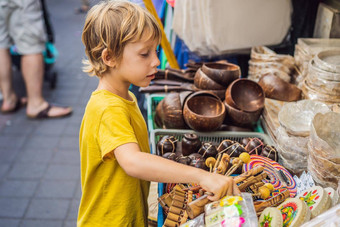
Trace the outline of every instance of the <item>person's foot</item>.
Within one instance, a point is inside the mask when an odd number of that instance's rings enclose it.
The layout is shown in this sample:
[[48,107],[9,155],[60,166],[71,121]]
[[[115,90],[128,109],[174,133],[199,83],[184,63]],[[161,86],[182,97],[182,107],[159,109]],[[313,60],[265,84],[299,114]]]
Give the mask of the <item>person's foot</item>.
[[51,103],[44,102],[42,106],[39,108],[34,110],[27,108],[27,109],[26,113],[29,118],[36,119],[55,118],[60,118],[68,116],[72,114],[72,108],[70,107],[66,107],[54,105],[50,104]]
[[3,100],[1,107],[1,112],[4,113],[11,113],[15,112],[21,108],[19,107],[21,107],[27,104],[27,98],[25,97],[19,98],[17,95],[13,94],[14,95],[11,95],[9,99],[5,100]]
[[75,13],[78,14],[87,13],[90,7],[86,5],[82,5],[81,7],[75,9]]

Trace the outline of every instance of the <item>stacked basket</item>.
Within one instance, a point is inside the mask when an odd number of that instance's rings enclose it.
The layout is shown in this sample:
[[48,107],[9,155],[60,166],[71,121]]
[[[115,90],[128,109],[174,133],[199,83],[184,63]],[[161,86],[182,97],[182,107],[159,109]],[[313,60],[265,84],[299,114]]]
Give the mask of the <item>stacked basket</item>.
[[305,79],[302,83],[302,90],[306,98],[332,104],[333,103],[340,103],[340,49],[337,50],[328,50],[319,52],[309,63],[308,70],[308,74]]
[[331,187],[336,190],[340,177],[340,114],[333,112],[329,112],[321,115],[321,113],[316,114],[312,122],[310,135],[310,139],[308,143],[308,149],[309,153],[308,162],[308,169],[316,183],[317,183],[324,187]]
[[308,154],[307,143],[309,139],[310,131],[310,125],[313,118],[316,113],[325,113],[330,111],[328,107],[324,103],[317,102],[310,100],[302,100],[297,102],[293,102],[285,104],[279,113],[278,117],[280,125],[276,133],[277,139],[277,146],[281,163],[283,165],[294,173],[299,174],[307,169],[307,158]]
[[287,55],[281,55],[277,54],[273,51],[266,47],[261,46],[251,48],[251,58],[249,62],[249,66],[248,75],[249,79],[253,80],[258,82],[263,75],[270,74],[277,76],[286,82],[290,82],[291,78],[291,73],[294,67],[294,57]]

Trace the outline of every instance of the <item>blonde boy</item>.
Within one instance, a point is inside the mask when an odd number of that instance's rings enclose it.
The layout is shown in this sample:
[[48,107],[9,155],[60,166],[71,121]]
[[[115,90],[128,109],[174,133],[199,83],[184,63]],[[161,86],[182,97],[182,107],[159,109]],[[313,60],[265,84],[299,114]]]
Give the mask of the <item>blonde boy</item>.
[[82,194],[78,217],[78,226],[147,226],[147,198],[149,191],[149,181],[166,182],[199,183],[205,190],[214,193],[210,200],[216,200],[227,194],[232,194],[238,190],[232,179],[218,174],[212,174],[202,170],[181,164],[150,154],[147,129],[144,120],[138,107],[136,98],[128,89],[131,84],[142,87],[148,86],[157,71],[157,67],[160,63],[157,57],[156,50],[161,38],[161,33],[156,21],[146,10],[132,3],[119,1],[107,1],[94,6],[89,12],[86,19],[82,37],[87,57],[85,71],[92,75],[96,75],[99,79],[98,87],[92,94],[85,111],[80,131],[80,143]]

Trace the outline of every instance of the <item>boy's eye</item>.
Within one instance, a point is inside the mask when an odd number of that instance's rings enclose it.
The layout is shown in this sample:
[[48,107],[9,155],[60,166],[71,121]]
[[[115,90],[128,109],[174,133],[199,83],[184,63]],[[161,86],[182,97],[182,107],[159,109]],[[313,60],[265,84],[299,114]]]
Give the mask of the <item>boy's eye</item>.
[[148,57],[149,56],[149,52],[145,53],[142,53],[141,56],[144,57]]

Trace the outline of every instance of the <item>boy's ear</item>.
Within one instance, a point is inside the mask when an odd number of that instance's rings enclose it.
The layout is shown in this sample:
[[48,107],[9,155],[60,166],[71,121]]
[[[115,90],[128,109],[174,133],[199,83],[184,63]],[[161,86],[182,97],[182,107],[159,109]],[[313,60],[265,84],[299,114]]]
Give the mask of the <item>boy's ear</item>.
[[105,48],[102,52],[101,57],[104,63],[105,64],[112,68],[116,66],[116,62],[115,58],[111,55],[107,48]]

